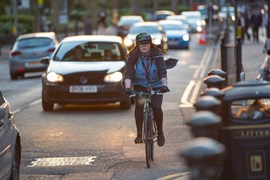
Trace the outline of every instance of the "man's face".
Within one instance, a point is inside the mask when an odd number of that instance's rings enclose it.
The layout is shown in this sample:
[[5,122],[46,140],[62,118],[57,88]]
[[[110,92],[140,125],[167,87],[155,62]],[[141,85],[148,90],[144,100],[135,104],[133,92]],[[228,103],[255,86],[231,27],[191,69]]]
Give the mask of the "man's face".
[[141,44],[139,45],[139,49],[143,55],[144,52],[145,53],[149,52],[150,50],[151,44],[149,43],[145,44]]

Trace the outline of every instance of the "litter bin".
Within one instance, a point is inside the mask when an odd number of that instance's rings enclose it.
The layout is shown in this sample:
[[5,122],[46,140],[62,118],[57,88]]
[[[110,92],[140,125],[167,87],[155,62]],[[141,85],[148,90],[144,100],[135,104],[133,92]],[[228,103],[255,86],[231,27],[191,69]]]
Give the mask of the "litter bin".
[[247,180],[251,179],[262,180],[270,180],[270,83],[266,81],[260,81],[252,80],[250,81],[243,81],[239,82],[233,86],[223,89],[224,93],[224,97],[222,103],[222,112],[221,116],[223,121],[220,134],[219,141],[225,145],[226,149],[226,155],[223,167],[223,171],[221,177],[222,180]]

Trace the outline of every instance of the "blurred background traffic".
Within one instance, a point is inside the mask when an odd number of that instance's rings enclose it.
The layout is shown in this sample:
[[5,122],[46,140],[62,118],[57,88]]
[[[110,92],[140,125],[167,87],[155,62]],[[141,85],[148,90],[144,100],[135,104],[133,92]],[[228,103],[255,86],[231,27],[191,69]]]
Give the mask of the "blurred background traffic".
[[[138,21],[156,21],[166,19],[167,16],[181,15],[183,11],[198,11],[201,15],[202,20],[201,24],[206,26],[206,30],[217,35],[220,31],[220,26],[223,26],[226,21],[230,23],[235,20],[235,8],[238,16],[249,16],[255,13],[266,14],[267,8],[264,1],[255,1],[247,0],[241,1],[225,0],[164,0],[153,0],[149,1],[137,0],[112,0],[108,1],[104,0],[78,0],[74,1],[64,0],[10,0],[8,1],[1,1],[0,6],[0,24],[1,22],[0,32],[1,44],[12,43],[18,35],[25,33],[36,32],[46,32],[50,31],[67,36],[71,34],[95,34],[96,31],[105,27],[112,26],[117,28],[117,35],[124,36],[126,35],[130,25]],[[121,16],[134,15],[140,16],[138,20],[129,19],[123,20]],[[187,20],[191,27],[190,32],[197,32],[194,28],[192,20]],[[198,19],[194,22],[197,23]]]

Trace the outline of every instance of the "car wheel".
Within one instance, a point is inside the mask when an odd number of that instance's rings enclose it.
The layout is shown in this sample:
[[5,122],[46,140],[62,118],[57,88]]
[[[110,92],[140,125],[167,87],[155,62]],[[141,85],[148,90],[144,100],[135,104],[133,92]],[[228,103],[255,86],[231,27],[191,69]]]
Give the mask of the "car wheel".
[[42,107],[44,111],[53,111],[54,105],[54,103],[48,102],[43,99],[42,100]]
[[24,73],[20,73],[18,76],[22,78],[24,78]]
[[10,77],[12,80],[16,80],[18,78],[17,74],[11,73],[10,72]]
[[10,178],[10,180],[19,180],[19,172],[20,168],[21,152],[21,147],[19,143],[20,142],[17,142],[15,148],[15,153],[14,158],[12,164],[12,170]]
[[120,108],[123,109],[130,109],[131,107],[131,103],[132,105],[131,100],[129,97],[128,100],[120,102]]

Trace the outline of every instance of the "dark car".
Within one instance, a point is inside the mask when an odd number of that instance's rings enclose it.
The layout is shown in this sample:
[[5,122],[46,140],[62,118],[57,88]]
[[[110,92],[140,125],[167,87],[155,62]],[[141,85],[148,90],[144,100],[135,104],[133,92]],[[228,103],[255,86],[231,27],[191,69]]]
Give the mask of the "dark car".
[[19,174],[21,155],[21,148],[20,133],[15,124],[15,119],[13,114],[11,110],[9,102],[6,100],[0,90],[0,179],[3,180],[7,179],[18,180],[19,178]]
[[16,79],[19,77],[24,77],[25,73],[40,72],[45,71],[48,65],[42,64],[40,62],[41,57],[51,56],[54,51],[58,45],[59,43],[55,33],[53,32],[36,32],[38,33],[33,33],[23,34],[18,37],[15,42],[9,55],[9,63],[10,75],[11,79]]
[[81,35],[77,36],[67,37],[61,41],[52,58],[43,58],[41,62],[49,65],[47,70],[42,77],[42,106],[44,111],[52,111],[56,102],[61,105],[70,104],[81,104],[104,103],[113,103],[120,102],[120,107],[123,109],[129,109],[131,105],[130,98],[124,94],[121,84],[125,66],[125,58],[127,54],[127,50],[122,43],[122,38],[118,36],[90,35]]
[[130,27],[134,24],[138,22],[142,22],[145,20],[141,17],[143,16],[135,15],[127,15],[125,16],[121,16],[121,17],[118,23],[117,24],[117,35],[123,38],[124,37],[128,34]]
[[157,22],[140,22],[142,23],[137,23],[132,26],[128,34],[124,40],[124,43],[127,48],[130,49],[135,45],[135,38],[138,34],[142,32],[146,32],[150,34],[152,38],[152,43],[156,45],[164,51],[167,51],[168,49],[167,38],[165,33],[161,25]]

